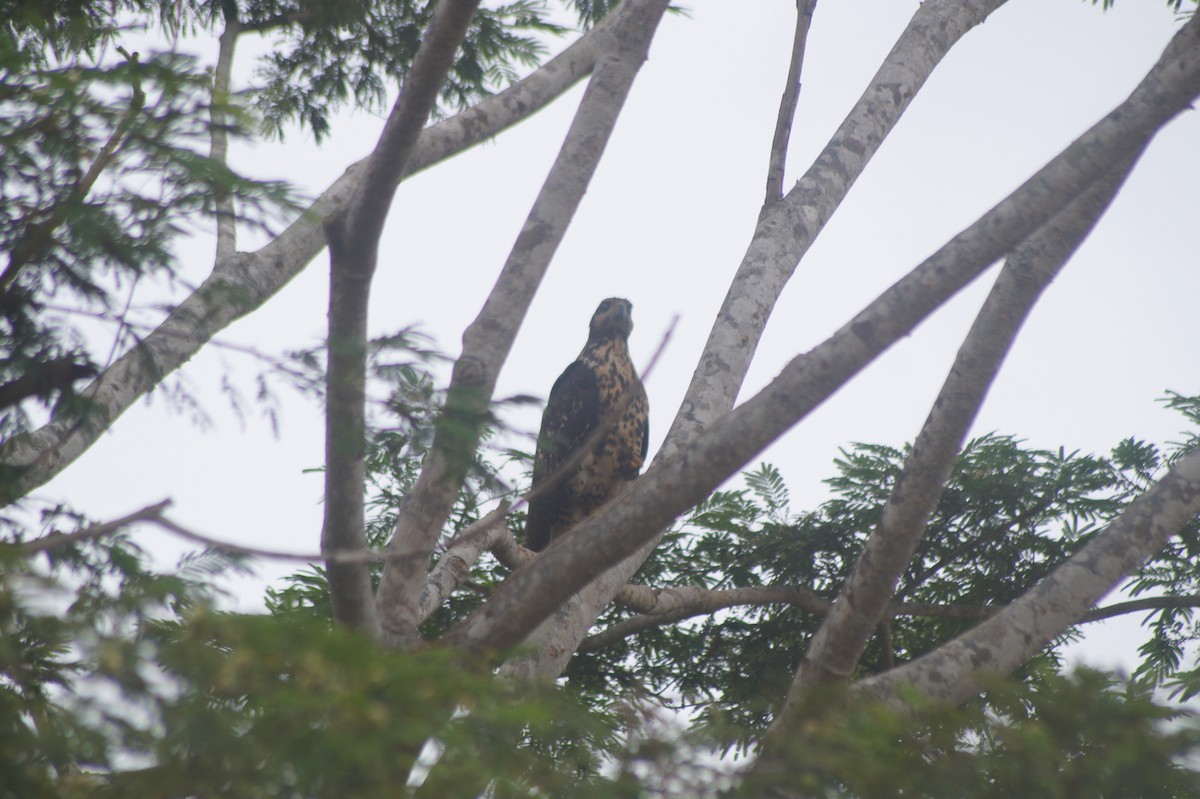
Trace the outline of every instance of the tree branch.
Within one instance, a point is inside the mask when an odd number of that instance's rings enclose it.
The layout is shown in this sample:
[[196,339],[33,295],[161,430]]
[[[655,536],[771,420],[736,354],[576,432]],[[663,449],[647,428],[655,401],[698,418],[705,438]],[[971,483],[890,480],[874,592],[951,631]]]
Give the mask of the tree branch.
[[750,243],[715,320],[699,364],[659,457],[667,457],[696,437],[701,431],[732,408],[775,303],[808,249],[940,61],[958,41],[1006,0],[930,0],[921,4],[876,73],[867,89],[800,181],[758,221]]
[[[1007,675],[1087,613],[1088,609],[1149,558],[1200,511],[1200,449],[1180,460],[1158,483],[1137,499],[1084,547],[1011,605],[948,644],[892,671],[863,680],[851,688],[856,694],[881,700],[899,708],[906,706],[903,697],[914,693],[937,702],[960,703],[983,690],[982,676]],[[1139,600],[1131,612],[1145,609],[1149,600]]]
[[[451,544],[428,575],[420,592],[419,618],[421,622],[427,620],[463,582],[483,552],[502,547],[501,539],[506,539],[513,548],[518,546],[503,522],[511,506],[505,500],[498,507],[463,531]],[[511,548],[504,551],[511,553]]]
[[406,649],[417,645],[420,593],[428,560],[478,442],[479,431],[501,367],[542,278],[588,186],[667,4],[666,0],[632,0],[618,7],[611,32],[604,33],[607,43],[559,153],[493,289],[478,317],[463,334],[463,351],[455,364],[446,400],[433,443],[416,484],[400,506],[390,550],[409,557],[389,562],[379,586],[378,603],[385,633],[391,645]]
[[[952,45],[1005,0],[929,0],[921,5],[859,100],[810,169],[790,192],[760,217],[747,250],[717,317],[684,399],[654,463],[660,463],[673,456],[732,408],[772,308],[805,252],[937,64]],[[511,659],[504,669],[532,678],[552,679],[559,674],[595,619],[640,567],[657,542],[657,534],[610,573],[579,591],[569,611],[559,613],[528,641],[523,653]]]
[[[231,96],[231,74],[236,43],[242,27],[236,16],[227,9],[224,30],[219,38],[219,51],[213,79],[212,100],[210,107],[211,136],[210,158],[222,165],[228,165],[228,123],[225,107]],[[215,189],[216,231],[216,258],[218,262],[232,258],[236,250],[236,216],[232,194],[225,188],[218,185]]]
[[[351,166],[283,233],[255,253],[240,254],[219,265],[200,287],[176,307],[152,333],[114,363],[85,392],[92,410],[83,425],[75,417],[57,416],[32,434],[16,436],[0,445],[0,463],[22,469],[20,479],[5,483],[13,490],[0,498],[0,504],[7,504],[46,483],[87,450],[116,419],[170,373],[191,358],[215,334],[262,305],[326,247],[322,221],[343,209],[368,167],[365,159]],[[592,71],[600,51],[599,36],[609,27],[607,18],[557,56],[508,89],[484,99],[471,108],[425,129],[409,160],[406,174],[412,175],[497,134],[542,109]]]
[[[112,133],[96,155],[86,172],[71,189],[66,200],[48,210],[43,221],[30,223],[12,248],[8,262],[0,277],[0,291],[6,291],[16,279],[21,269],[38,254],[40,250],[51,243],[54,231],[67,220],[62,207],[84,200],[102,173],[111,163],[119,147],[124,140],[133,121],[144,108],[146,97],[135,72],[129,106],[121,117]],[[123,47],[117,47],[118,51],[127,61],[136,66],[138,62],[138,53],[128,53]]]
[[359,566],[375,562],[384,562],[389,557],[387,553],[367,549],[338,551],[323,551],[319,553],[310,553],[288,552],[263,548],[251,547],[219,539],[192,530],[160,515],[148,521],[181,538],[220,551],[247,557],[256,557],[293,562],[314,563],[325,561],[327,565],[333,563]]
[[711,614],[719,610],[737,606],[777,604],[789,604],[815,614],[825,615],[831,603],[807,589],[783,586],[746,587],[722,590],[714,590],[693,586],[663,588],[654,592],[658,605],[640,615],[628,618],[584,639],[579,646],[579,652],[594,651],[614,644],[625,638],[647,630],[684,620],[695,616]]
[[401,91],[385,124],[378,143],[369,157],[368,167],[357,189],[344,210],[325,227],[328,235],[331,226],[346,225],[344,232],[369,236],[369,243],[353,244],[362,250],[374,250],[390,208],[395,187],[407,172],[407,164],[436,101],[478,5],[478,0],[440,0],[413,61]]
[[[323,560],[346,564],[363,564],[385,562],[394,556],[385,552],[370,550],[313,553],[291,552],[242,545],[197,532],[168,519],[163,513],[173,502],[167,499],[116,520],[92,525],[72,533],[54,533],[26,542],[0,543],[0,548],[13,547],[22,555],[30,555],[64,546],[78,541],[103,537],[137,522],[151,523],[178,537],[216,550],[241,556],[305,563],[315,563]],[[466,528],[455,542],[483,541],[486,545],[504,550],[503,542],[495,541],[506,531],[495,523],[503,519],[508,509],[507,503],[502,503],[499,507]],[[436,568],[431,575],[431,580],[441,579]],[[453,586],[444,591],[446,596],[457,586]],[[513,547],[521,548],[508,536]],[[457,554],[453,547],[447,554]],[[435,585],[432,590],[440,590]]]
[[[649,610],[616,623],[607,628],[583,639],[577,651],[588,652],[600,650],[645,631],[733,607],[788,604],[818,616],[827,616],[835,604],[806,589],[798,588],[765,586],[740,588],[729,590],[713,590],[689,587],[687,596],[679,596],[680,589],[646,590],[655,595],[672,595],[681,600],[662,610]],[[984,621],[1003,611],[1006,606],[986,605],[937,604],[913,602],[899,602],[889,605],[883,619],[888,620],[901,616]],[[1090,610],[1080,616],[1075,623],[1079,624],[1092,623],[1143,611],[1200,607],[1200,595],[1184,595],[1141,598]]]
[[[366,550],[364,494],[365,490],[367,320],[370,288],[377,261],[379,240],[394,194],[394,188],[428,118],[480,0],[441,0],[433,15],[404,84],[369,161],[369,168],[344,210],[325,223],[331,258],[327,371],[324,522],[321,539],[322,550]],[[377,636],[381,634],[368,567],[328,560],[327,571],[334,621]]]
[[849,380],[855,374],[1001,256],[1014,248],[1118,162],[1140,150],[1159,128],[1190,104],[1200,91],[1200,59],[1187,58],[1188,35],[1197,27],[1190,22],[1131,96],[989,212],[884,293],[823,344],[792,360],[777,378],[753,398],[714,423],[691,444],[657,463],[622,495],[501,585],[487,604],[478,609],[446,636],[445,643],[475,651],[494,652],[519,643],[551,612],[603,572],[656,539],[678,514],[695,504]]
[[801,705],[804,693],[825,680],[849,678],[884,614],[940,499],[967,434],[1024,321],[1040,297],[1108,207],[1136,161],[1136,156],[1126,159],[1015,250],[1006,263],[966,337],[882,511],[878,525],[866,543],[831,612],[813,638],[795,676],[788,704]]
[[75,542],[103,537],[135,523],[145,521],[157,521],[165,509],[171,505],[171,500],[165,500],[143,508],[119,519],[107,522],[94,524],[70,533],[54,533],[29,541],[10,544],[20,555],[27,556],[59,548]]
[[804,57],[806,41],[817,0],[796,0],[797,16],[791,59],[778,114],[770,152],[763,207],[764,211],[782,198],[782,192],[788,146],[801,86],[800,78]]
[[1089,623],[1101,621],[1124,615],[1146,611],[1200,607],[1200,596],[1196,595],[1148,597],[1122,602],[1088,611],[1080,619],[1081,623]]
[[316,21],[318,15],[309,7],[280,13],[272,17],[244,25],[243,30],[250,32],[261,32],[273,30],[277,28],[303,24]]

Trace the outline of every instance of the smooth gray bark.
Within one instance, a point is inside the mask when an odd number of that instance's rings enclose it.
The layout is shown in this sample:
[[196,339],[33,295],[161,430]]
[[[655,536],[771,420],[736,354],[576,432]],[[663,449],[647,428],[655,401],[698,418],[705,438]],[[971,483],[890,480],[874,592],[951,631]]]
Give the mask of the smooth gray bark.
[[913,692],[925,698],[952,703],[961,703],[983,690],[982,677],[1009,674],[1048,644],[1157,551],[1187,523],[1200,514],[1200,449],[1178,462],[1156,485],[1131,503],[1123,513],[1088,544],[1019,599],[988,620],[931,653],[892,670],[855,684],[851,689],[857,695],[882,700],[898,708],[906,707],[900,692]]
[[[224,30],[220,36],[218,58],[214,71],[212,96],[213,101],[210,113],[211,125],[211,140],[210,157],[222,165],[227,164],[228,142],[227,122],[224,106],[230,99],[232,65],[237,41],[241,28],[236,19],[227,17]],[[236,250],[236,211],[232,197],[226,189],[216,188],[214,202],[217,214],[216,241],[216,258],[218,262],[232,257]]]
[[882,511],[880,521],[863,550],[830,613],[810,643],[794,681],[789,706],[795,706],[804,692],[823,680],[849,679],[893,598],[897,584],[927,528],[928,521],[942,495],[966,436],[1020,329],[1039,298],[1102,215],[1132,169],[1134,159],[1130,159],[1080,197],[1021,246],[1008,259],[962,345]]
[[755,397],[717,421],[686,446],[657,463],[618,500],[581,525],[503,584],[488,602],[446,635],[446,643],[478,651],[498,651],[519,643],[553,612],[579,639],[570,643],[565,655],[542,648],[546,639],[536,639],[539,648],[527,676],[549,664],[566,663],[590,621],[574,627],[563,604],[591,581],[657,538],[659,532],[832,394],[851,377],[1004,254],[1012,250],[1119,162],[1141,150],[1158,130],[1200,95],[1200,24],[1194,19],[1175,37],[1158,63],[1127,99],[1003,201],[888,290],[828,340],[790,362],[780,375]]
[[[919,8],[863,94],[809,170],[785,196],[763,213],[717,317],[690,385],[666,439],[657,456],[656,464],[678,451],[732,408],[770,313],[798,263],[938,63],[958,40],[1002,4],[1005,0],[930,0]],[[525,642],[524,652],[504,665],[505,674],[553,680],[562,670],[596,618],[626,584],[653,549],[656,536],[621,565],[580,590]]]
[[566,138],[489,297],[480,313],[464,333],[462,354],[456,361],[434,441],[414,487],[399,508],[390,551],[397,556],[386,564],[376,599],[385,636],[390,645],[407,649],[419,645],[420,596],[430,558],[479,440],[480,429],[498,377],[534,295],[588,187],[667,5],[667,0],[629,0],[617,8],[611,29],[602,32],[603,50]]
[[[480,0],[440,0],[428,25],[403,86],[368,162],[369,167],[344,209],[326,222],[326,235],[331,253],[325,420],[324,518],[321,539],[322,552],[364,552],[367,548],[365,527],[366,385],[368,310],[371,284],[378,259],[379,242],[397,185],[439,94]],[[380,629],[368,565],[326,559],[326,569],[334,621],[379,638]]]

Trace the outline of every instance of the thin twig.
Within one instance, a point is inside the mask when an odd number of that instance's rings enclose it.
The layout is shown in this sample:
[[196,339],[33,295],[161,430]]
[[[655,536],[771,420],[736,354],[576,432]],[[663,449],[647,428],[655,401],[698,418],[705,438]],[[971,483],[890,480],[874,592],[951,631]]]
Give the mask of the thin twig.
[[[827,615],[833,603],[804,589],[771,587],[767,586],[725,590],[687,589],[695,592],[692,603],[660,613],[645,613],[630,617],[584,639],[578,651],[590,652],[614,645],[624,639],[642,632],[733,607],[788,604],[819,616]],[[940,604],[901,601],[890,606],[880,628],[898,616],[979,621],[988,619],[1004,610],[1006,605]],[[1190,608],[1200,608],[1200,595],[1185,595],[1141,598],[1094,609],[1082,615],[1076,623],[1086,624],[1144,611]],[[655,591],[644,586],[635,587],[661,594],[672,589]]]
[[[196,532],[159,515],[158,517],[145,519],[182,538],[220,550],[241,555],[307,563],[323,561],[344,564],[360,565],[376,562],[386,562],[404,555],[376,550],[326,550],[322,552],[306,553],[288,552],[242,545],[224,541]],[[469,536],[494,523],[503,515],[496,510],[473,523],[463,531],[462,536]]]
[[782,190],[788,146],[801,86],[800,78],[811,20],[817,0],[796,0],[797,16],[792,52],[785,87],[781,100],[771,147],[764,200],[764,210],[783,198]]
[[[129,309],[128,304],[121,318],[114,318],[107,313],[78,308],[73,308],[47,303],[42,305],[42,309],[63,313],[88,317],[117,326],[122,329],[153,332],[160,336],[187,341],[192,337],[184,333],[163,329],[161,326],[130,320],[123,316]],[[214,337],[207,342],[208,346],[248,356],[303,383],[312,383],[313,379],[299,370],[289,365],[283,357],[270,354],[254,347]],[[118,330],[118,340],[122,333]],[[324,386],[313,386],[320,388]]]
[[134,512],[124,517],[108,522],[94,524],[71,533],[56,532],[27,542],[7,545],[14,546],[21,555],[30,555],[62,547],[75,542],[103,537],[137,522],[156,521],[160,518],[163,511],[173,503],[167,499]]
[[[86,197],[103,171],[112,161],[117,150],[125,138],[134,119],[144,108],[146,97],[135,72],[132,88],[133,93],[128,107],[107,141],[101,148],[86,173],[70,191],[67,199],[53,208],[43,222],[30,224],[12,250],[9,261],[0,277],[0,291],[7,289],[15,280],[22,267],[35,257],[38,251],[48,244],[54,231],[67,220],[63,208]],[[138,63],[138,53],[131,54],[122,47],[117,47],[118,52],[136,67]]]
[[[0,544],[0,548],[13,547],[22,555],[31,555],[68,545],[75,542],[103,537],[136,523],[150,523],[181,538],[221,551],[238,555],[304,563],[327,561],[352,564],[385,562],[400,555],[376,550],[332,551],[308,553],[292,552],[242,545],[197,532],[167,518],[163,512],[173,504],[167,499],[141,509],[116,520],[94,524],[71,533],[54,533],[26,542]],[[470,525],[460,535],[455,541],[467,540],[485,531],[503,518],[507,506],[503,504],[499,507]]]

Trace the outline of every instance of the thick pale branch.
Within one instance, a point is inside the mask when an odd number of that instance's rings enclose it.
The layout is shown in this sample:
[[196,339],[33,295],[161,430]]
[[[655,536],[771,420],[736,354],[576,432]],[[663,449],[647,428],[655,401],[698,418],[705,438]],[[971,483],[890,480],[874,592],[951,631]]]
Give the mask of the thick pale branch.
[[420,595],[419,619],[424,622],[462,584],[483,552],[501,547],[501,538],[507,538],[515,548],[517,544],[503,523],[510,506],[508,502],[502,502],[500,506],[470,526],[453,541],[426,579]]
[[1162,59],[1129,98],[1007,198],[882,295],[824,343],[794,359],[762,392],[712,425],[693,442],[655,465],[621,496],[506,581],[491,599],[446,636],[446,643],[474,650],[501,650],[520,642],[552,611],[602,573],[652,541],[680,513],[695,504],[849,380],[855,374],[1002,255],[1009,252],[1112,167],[1144,147],[1158,129],[1192,102],[1200,90],[1200,58],[1189,58],[1198,25],[1190,22],[1168,48]]
[[934,700],[957,704],[979,693],[983,687],[980,677],[1009,674],[1055,638],[1159,549],[1200,511],[1200,449],[1177,463],[1156,485],[1134,501],[1096,537],[1014,603],[960,637],[929,654],[889,672],[864,680],[851,688],[855,693],[903,706],[901,695],[910,692]]
[[[335,551],[366,551],[365,492],[367,322],[370,288],[377,261],[379,240],[394,194],[394,188],[432,110],[480,0],[440,0],[404,84],[369,161],[364,177],[345,209],[325,224],[331,257],[326,398],[325,495],[321,549]],[[346,564],[331,559],[326,565],[334,620],[378,637],[380,630],[370,573],[365,564]]]
[[660,456],[665,457],[692,439],[732,407],[776,301],[806,252],[920,89],[952,46],[1006,0],[930,0],[921,4],[864,93],[807,172],[785,196],[762,216],[718,314],[693,378]]
[[796,698],[814,684],[827,679],[843,679],[852,674],[866,646],[880,623],[938,502],[972,423],[1022,326],[1044,289],[1052,282],[1111,202],[1134,164],[1132,157],[1111,171],[1011,254],[963,343],[883,509],[880,520],[841,591],[837,603],[812,640],[791,689]]
[[391,550],[409,557],[389,562],[381,580],[378,602],[385,633],[392,645],[407,649],[418,644],[419,599],[428,560],[478,441],[479,431],[499,373],[539,284],[590,182],[666,5],[666,0],[632,0],[618,7],[611,31],[605,31],[605,47],[559,153],[493,289],[478,317],[463,334],[463,351],[455,364],[444,410],[431,449],[416,484],[399,509]]
[[[212,102],[210,107],[211,137],[210,158],[225,166],[228,158],[228,121],[226,117],[225,107],[231,97],[231,74],[236,43],[242,27],[235,17],[227,13],[225,29],[219,38],[219,51],[213,79]],[[236,216],[233,197],[226,188],[217,187],[215,191],[216,228],[216,259],[221,261],[232,257],[236,250]]]
[[[748,248],[719,313],[680,409],[656,458],[658,463],[672,456],[732,407],[773,306],[804,254],[941,58],[963,36],[1005,0],[930,0],[921,5],[862,96],[813,165],[790,192],[760,217]],[[652,550],[656,535],[625,562],[572,597],[571,606],[537,631],[521,654],[504,666],[513,674],[552,680],[565,666],[573,650],[606,605],[629,580]]]
[[[33,433],[12,438],[0,447],[0,463],[24,469],[11,494],[0,498],[5,505],[48,481],[82,454],[124,412],[160,382],[164,376],[182,365],[218,332],[262,305],[327,246],[322,221],[339,212],[353,195],[368,166],[365,159],[353,165],[318,198],[301,217],[271,242],[256,252],[237,255],[224,262],[149,335],[107,369],[84,393],[93,406],[85,422],[60,415]],[[560,54],[510,88],[484,99],[468,110],[425,129],[408,162],[406,175],[425,169],[495,135],[539,111],[592,71],[599,53],[599,37],[609,24],[606,19]]]
[[817,0],[797,0],[797,19],[789,68],[779,109],[770,152],[763,209],[768,208],[783,197],[782,191],[788,146],[801,87],[800,77],[803,64],[806,42]]

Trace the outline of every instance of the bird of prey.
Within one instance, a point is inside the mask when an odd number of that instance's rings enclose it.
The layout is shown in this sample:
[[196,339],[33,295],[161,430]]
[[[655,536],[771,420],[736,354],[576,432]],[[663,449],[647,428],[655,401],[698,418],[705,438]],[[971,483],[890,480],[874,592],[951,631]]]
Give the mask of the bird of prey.
[[562,534],[594,513],[637,477],[646,455],[648,439],[648,400],[643,386],[630,359],[627,343],[632,328],[631,303],[623,298],[607,298],[601,302],[590,321],[588,341],[576,360],[568,366],[553,385],[544,411],[535,456],[525,538],[527,548],[539,552]]

